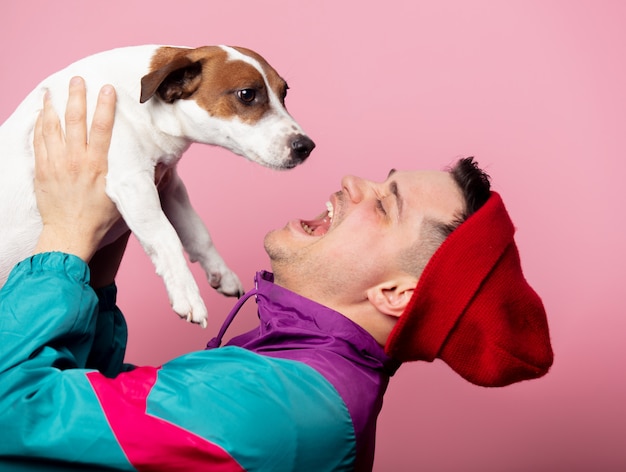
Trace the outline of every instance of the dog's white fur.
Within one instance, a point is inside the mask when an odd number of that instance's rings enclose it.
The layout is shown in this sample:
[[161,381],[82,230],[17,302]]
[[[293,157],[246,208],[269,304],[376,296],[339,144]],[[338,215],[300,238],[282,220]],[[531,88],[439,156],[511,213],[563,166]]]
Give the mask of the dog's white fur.
[[[112,242],[130,228],[154,264],[157,272],[164,280],[173,309],[178,315],[206,326],[207,311],[183,254],[183,247],[192,261],[199,261],[212,286],[225,295],[241,295],[242,286],[238,278],[227,266],[215,247],[205,226],[191,205],[184,186],[176,171],[176,165],[184,151],[194,142],[218,145],[268,167],[278,169],[295,167],[306,158],[314,145],[284,108],[285,83],[262,58],[249,50],[219,46],[192,49],[150,45],[111,50],[87,57],[50,76],[32,91],[0,128],[0,287],[4,284],[12,267],[21,260],[31,255],[41,230],[41,220],[37,209],[33,186],[33,128],[47,89],[50,93],[52,103],[59,116],[63,116],[68,96],[68,86],[71,76],[83,76],[87,85],[88,117],[92,116],[99,90],[105,84],[113,84],[118,95],[114,131],[110,149],[106,191],[124,218],[106,237],[102,245]],[[170,96],[157,87],[188,64],[194,64],[192,89]],[[259,103],[245,103],[234,95],[241,90],[254,90]],[[167,184],[158,191],[155,182],[155,169],[167,176]],[[218,77],[222,88],[215,93],[206,76]],[[152,79],[142,88],[143,77]],[[223,101],[219,107],[212,108],[219,99]],[[294,151],[300,145],[300,153]]]

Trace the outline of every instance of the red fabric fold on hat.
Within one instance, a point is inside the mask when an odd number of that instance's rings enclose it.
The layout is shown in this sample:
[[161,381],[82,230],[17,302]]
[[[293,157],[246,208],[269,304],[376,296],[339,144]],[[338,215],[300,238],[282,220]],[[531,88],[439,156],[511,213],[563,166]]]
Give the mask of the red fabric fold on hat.
[[440,358],[465,379],[477,385],[497,387],[542,376],[550,369],[553,359],[546,314],[541,299],[527,282],[522,272],[518,250],[513,238],[515,229],[499,194],[492,192],[487,202],[449,235],[430,260],[420,278],[411,300],[389,336],[385,349],[388,355],[403,362],[419,360],[430,361]]

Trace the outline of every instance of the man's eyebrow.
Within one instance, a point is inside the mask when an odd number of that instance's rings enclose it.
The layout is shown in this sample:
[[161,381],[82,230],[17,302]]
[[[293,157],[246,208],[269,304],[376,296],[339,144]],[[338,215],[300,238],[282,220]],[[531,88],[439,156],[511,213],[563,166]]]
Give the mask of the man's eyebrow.
[[395,197],[396,202],[398,210],[398,214],[399,218],[403,215],[402,214],[403,201],[400,194],[396,181],[391,181],[389,185],[389,188],[391,192]]
[[387,179],[393,175],[396,171],[395,167],[394,169],[393,167],[389,172],[387,176]]

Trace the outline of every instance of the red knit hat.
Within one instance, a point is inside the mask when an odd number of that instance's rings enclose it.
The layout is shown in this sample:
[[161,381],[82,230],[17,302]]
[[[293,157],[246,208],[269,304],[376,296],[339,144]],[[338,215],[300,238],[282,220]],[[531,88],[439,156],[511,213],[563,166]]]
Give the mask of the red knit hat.
[[515,229],[500,197],[496,192],[492,192],[487,202],[449,235],[430,260],[422,274],[410,301],[391,333],[385,347],[387,354],[400,361],[432,360],[440,358],[465,379],[477,385],[496,387],[543,376],[552,364],[553,358],[545,310],[541,300],[524,278],[516,245],[513,238]]

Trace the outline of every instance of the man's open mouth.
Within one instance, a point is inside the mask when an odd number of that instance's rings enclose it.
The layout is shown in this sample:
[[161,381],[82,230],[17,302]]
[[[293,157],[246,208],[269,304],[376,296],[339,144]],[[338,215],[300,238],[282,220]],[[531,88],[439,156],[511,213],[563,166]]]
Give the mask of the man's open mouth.
[[332,204],[326,201],[327,211],[320,215],[317,219],[311,220],[302,220],[301,225],[305,232],[310,235],[315,236],[320,236],[325,235],[332,223],[332,219],[334,214],[334,210]]

